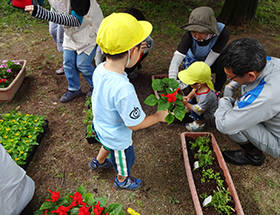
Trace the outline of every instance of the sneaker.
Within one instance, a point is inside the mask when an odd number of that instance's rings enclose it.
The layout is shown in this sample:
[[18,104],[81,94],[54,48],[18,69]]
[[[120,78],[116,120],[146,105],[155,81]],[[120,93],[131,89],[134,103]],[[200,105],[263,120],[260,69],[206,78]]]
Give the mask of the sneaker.
[[68,90],[60,99],[60,100],[62,103],[66,103],[72,100],[77,97],[81,96],[82,94],[81,88],[79,91],[70,91]]
[[202,131],[204,128],[205,124],[200,125],[194,121],[191,123],[187,123],[185,126],[188,131]]
[[56,71],[57,75],[61,75],[64,74],[64,70],[63,66],[57,70]]
[[86,95],[87,97],[91,97],[93,91],[93,87],[90,87],[90,88]]
[[108,158],[106,158],[105,162],[102,164],[100,164],[97,160],[95,156],[92,161],[89,164],[88,162],[88,167],[92,170],[96,170],[100,168],[103,169],[108,168],[112,166],[112,163],[110,159]]
[[131,176],[129,176],[121,183],[117,180],[117,176],[116,175],[115,180],[113,186],[114,188],[118,190],[123,189],[131,190],[135,190],[141,187],[142,185],[142,181],[139,179],[135,178]]

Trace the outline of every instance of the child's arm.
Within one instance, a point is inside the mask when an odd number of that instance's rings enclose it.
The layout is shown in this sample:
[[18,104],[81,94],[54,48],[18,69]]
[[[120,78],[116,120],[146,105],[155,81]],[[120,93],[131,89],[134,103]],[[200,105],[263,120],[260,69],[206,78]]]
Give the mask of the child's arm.
[[184,96],[182,101],[184,105],[188,108],[192,110],[193,109],[189,107],[193,105],[189,104],[189,100],[190,100],[195,97],[195,91],[193,90],[186,96]]
[[139,124],[135,126],[130,126],[129,129],[133,130],[137,130],[146,128],[159,122],[165,122],[165,118],[168,114],[168,110],[164,110],[166,111],[159,111],[152,115],[148,116],[146,116],[144,120]]

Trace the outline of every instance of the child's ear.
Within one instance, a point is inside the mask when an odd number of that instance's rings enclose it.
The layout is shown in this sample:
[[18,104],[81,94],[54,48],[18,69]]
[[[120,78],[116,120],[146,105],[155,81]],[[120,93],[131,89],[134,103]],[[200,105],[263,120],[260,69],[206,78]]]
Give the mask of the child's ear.
[[131,54],[130,52],[130,57],[132,57],[135,53],[136,55],[139,50],[137,46],[134,47],[130,50]]

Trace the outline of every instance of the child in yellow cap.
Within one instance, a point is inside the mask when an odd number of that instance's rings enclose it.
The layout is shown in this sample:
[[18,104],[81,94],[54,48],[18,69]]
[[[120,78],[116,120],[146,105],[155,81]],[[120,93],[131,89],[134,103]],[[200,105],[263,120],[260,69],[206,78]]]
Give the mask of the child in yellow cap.
[[217,108],[218,104],[218,100],[215,92],[213,83],[211,80],[211,70],[209,66],[205,63],[200,61],[197,61],[192,64],[186,69],[179,72],[178,76],[181,81],[186,84],[191,86],[193,89],[188,95],[183,98],[183,102],[186,107],[190,110],[190,117],[195,120],[191,123],[187,123],[185,126],[188,131],[202,131],[205,126],[204,119],[208,117],[208,118],[213,119],[214,117],[214,113]]
[[[152,26],[148,21],[137,21],[137,19],[128,13],[113,13],[102,21],[97,34],[97,43],[105,54],[106,58],[106,62],[99,64],[93,75],[93,84],[94,88],[92,96],[93,128],[96,134],[96,138],[102,145],[98,154],[88,165],[90,169],[94,170],[102,168],[107,168],[113,165],[117,173],[115,178],[113,187],[116,189],[122,189],[135,190],[142,186],[142,181],[131,176],[130,170],[134,163],[135,157],[132,141],[132,131],[148,127],[159,122],[163,122],[169,111],[160,111],[150,116],[146,116],[142,109],[133,85],[130,83],[126,73],[124,72],[125,68],[131,68],[136,64],[141,54],[147,46],[146,42],[142,42],[151,34]],[[111,159],[107,158],[110,153]]]

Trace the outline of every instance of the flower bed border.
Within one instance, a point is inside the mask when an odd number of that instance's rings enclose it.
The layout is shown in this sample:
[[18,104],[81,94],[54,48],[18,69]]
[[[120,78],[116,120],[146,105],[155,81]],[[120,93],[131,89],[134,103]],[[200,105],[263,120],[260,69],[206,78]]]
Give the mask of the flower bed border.
[[16,93],[20,87],[26,75],[26,60],[19,60],[19,61],[22,65],[22,67],[18,74],[15,78],[10,84],[8,87],[4,88],[0,88],[0,103],[4,103],[11,102]]
[[197,137],[202,136],[210,134],[211,136],[211,142],[219,164],[223,171],[226,180],[225,180],[228,185],[230,193],[235,202],[235,210],[237,213],[237,215],[244,215],[244,213],[234,185],[228,169],[221,152],[215,138],[213,134],[209,132],[184,132],[180,135],[181,137],[182,147],[184,159],[185,163],[184,161],[189,186],[197,215],[203,215],[203,214],[196,188],[192,173],[191,166],[189,160],[187,148],[186,137],[195,138],[199,138]]
[[44,120],[45,122],[44,127],[43,125],[43,129],[44,131],[37,136],[37,141],[36,141],[39,145],[35,145],[33,146],[32,151],[30,151],[28,156],[25,161],[26,163],[22,165],[19,165],[25,170],[27,170],[28,166],[32,160],[38,147],[40,145],[45,135],[46,131],[47,133],[49,121],[48,120]]

